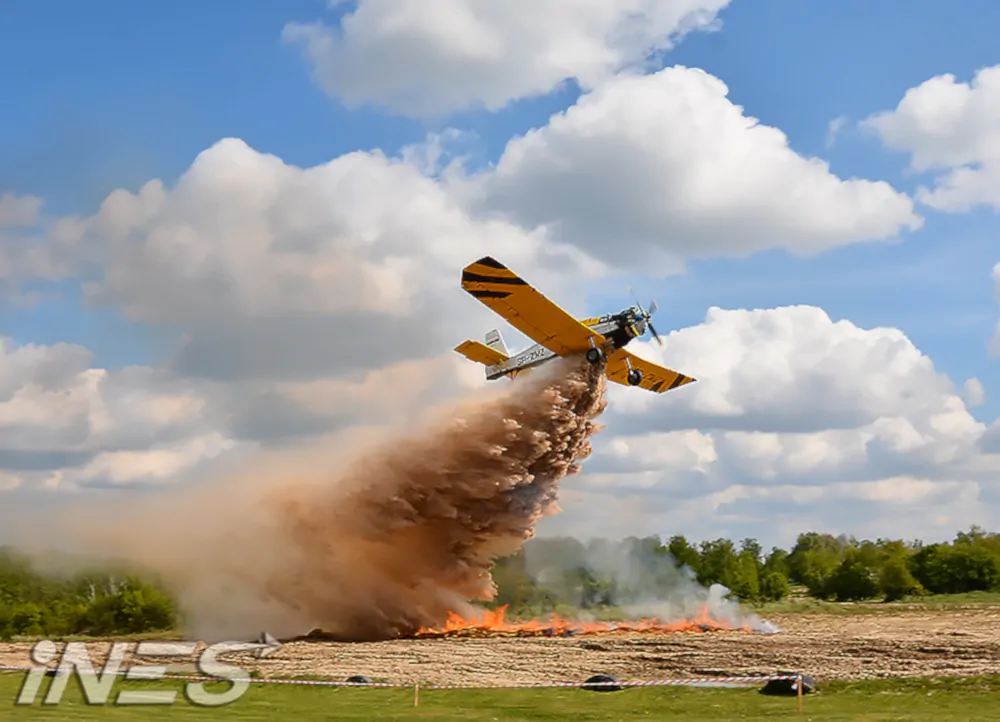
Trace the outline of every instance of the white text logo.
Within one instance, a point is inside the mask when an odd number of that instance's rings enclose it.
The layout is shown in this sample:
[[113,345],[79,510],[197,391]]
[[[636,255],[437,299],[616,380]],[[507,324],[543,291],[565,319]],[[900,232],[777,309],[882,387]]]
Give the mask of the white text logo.
[[[80,642],[67,643],[60,656],[57,644],[46,639],[34,645],[31,656],[35,666],[28,673],[16,701],[17,705],[31,705],[37,700],[43,680],[48,675],[52,675],[51,683],[43,700],[43,705],[55,705],[60,702],[71,677],[75,675],[79,681],[86,703],[90,705],[107,705],[111,699],[115,680],[120,677],[130,681],[169,679],[166,665],[124,665],[126,654],[133,645],[135,657],[195,659],[199,676],[230,683],[223,691],[209,692],[204,681],[187,681],[184,687],[184,696],[190,703],[207,707],[216,707],[232,703],[241,697],[250,686],[250,673],[243,668],[221,662],[218,657],[225,654],[252,653],[259,658],[270,655],[282,645],[265,633],[260,643],[224,642],[208,646],[197,653],[197,642],[115,642],[98,670],[86,645]],[[113,703],[119,705],[170,705],[176,701],[177,690],[155,689],[140,690],[122,689]],[[49,665],[57,659],[59,665],[53,669]]]

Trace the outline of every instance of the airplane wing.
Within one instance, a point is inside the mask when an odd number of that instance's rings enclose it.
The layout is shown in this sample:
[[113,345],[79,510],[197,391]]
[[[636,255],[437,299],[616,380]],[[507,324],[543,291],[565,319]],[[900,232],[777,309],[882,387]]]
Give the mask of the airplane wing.
[[591,329],[555,304],[502,264],[489,255],[463,268],[462,287],[520,331],[560,356],[565,356],[586,351],[591,347],[590,338],[599,346],[605,341],[605,337]]
[[663,393],[697,380],[673,370],[663,367],[641,358],[623,348],[616,350],[608,359],[606,374],[608,379],[623,385],[627,385],[628,366],[626,362],[626,357],[633,368],[641,371],[643,378],[639,386],[656,393]]

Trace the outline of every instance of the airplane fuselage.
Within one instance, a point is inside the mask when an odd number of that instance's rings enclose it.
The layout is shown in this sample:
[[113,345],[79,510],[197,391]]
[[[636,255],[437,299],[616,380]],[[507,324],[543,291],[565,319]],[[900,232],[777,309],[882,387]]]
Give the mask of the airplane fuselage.
[[[632,339],[644,335],[646,328],[646,324],[637,308],[631,307],[619,313],[581,320],[581,322],[606,338],[610,347],[604,350],[609,353],[615,349],[625,347]],[[487,366],[486,375],[488,380],[498,379],[514,371],[522,371],[540,365],[559,356],[543,345],[537,343],[496,365]]]

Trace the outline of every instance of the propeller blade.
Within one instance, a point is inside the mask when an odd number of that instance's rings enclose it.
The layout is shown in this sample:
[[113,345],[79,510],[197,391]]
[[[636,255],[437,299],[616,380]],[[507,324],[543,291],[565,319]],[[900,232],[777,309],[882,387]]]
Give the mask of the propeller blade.
[[657,303],[656,303],[655,299],[651,299],[648,309],[648,315],[651,316],[654,314],[658,307]]
[[663,342],[659,335],[656,331],[654,327],[651,322],[647,321],[647,324],[653,336],[657,342],[659,346],[663,347]]
[[628,290],[640,312],[644,314],[641,304],[638,300],[636,295],[632,286],[628,286]]

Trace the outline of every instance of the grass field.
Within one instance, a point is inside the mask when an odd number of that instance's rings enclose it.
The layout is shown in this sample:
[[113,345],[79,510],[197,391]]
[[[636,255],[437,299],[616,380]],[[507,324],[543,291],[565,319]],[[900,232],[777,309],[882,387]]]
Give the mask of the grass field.
[[831,602],[814,599],[801,594],[779,602],[773,602],[756,605],[744,605],[746,609],[762,616],[770,614],[848,614],[898,613],[902,611],[930,611],[937,610],[946,611],[961,607],[983,605],[1000,605],[1000,592],[972,592],[962,594],[907,597],[897,602],[885,602],[874,600],[855,602]]
[[[971,676],[1000,670],[995,643],[977,636],[996,624],[996,615],[957,610],[996,608],[1000,594],[973,594],[916,598],[888,605],[876,601],[845,605],[798,598],[754,610],[804,620],[786,640],[775,637],[698,637],[676,641],[687,656],[704,647],[698,666],[731,665],[735,674],[742,663],[779,669],[802,669],[820,677],[820,691],[804,698],[801,716],[794,697],[764,697],[755,689],[638,688],[602,694],[576,689],[420,690],[419,706],[414,707],[413,689],[367,689],[256,684],[238,701],[220,708],[199,707],[184,699],[182,682],[116,682],[111,700],[123,689],[177,689],[179,699],[170,707],[87,706],[76,682],[71,682],[60,705],[42,705],[50,680],[44,682],[33,707],[19,707],[14,704],[25,674],[0,671],[0,719],[103,720],[264,720],[298,718],[304,720],[452,720],[494,722],[518,720],[731,720],[934,720],[1000,720],[1000,674]],[[540,653],[560,639],[533,644],[513,645],[514,655],[489,659],[480,645],[471,653],[461,641],[454,644],[465,656],[448,656],[445,643],[421,644],[421,675],[440,675],[427,657],[438,649],[450,669],[471,663],[497,669],[488,676],[496,680],[504,668],[533,650]],[[823,682],[824,666],[845,657],[887,673],[929,674],[965,658],[977,660],[970,676]],[[391,671],[378,672],[363,665],[366,652],[360,654],[333,678],[360,671],[376,678],[399,678]],[[616,673],[619,678],[642,679],[692,675],[693,670],[662,671],[648,675]],[[309,670],[319,663],[323,646],[300,649]],[[378,651],[389,658],[400,655],[399,645],[387,644]],[[599,665],[617,652],[604,650],[592,658]],[[663,655],[665,647],[653,647],[639,655]],[[558,656],[564,665],[571,649],[566,645]],[[913,630],[905,631],[908,619],[920,622]],[[587,673],[582,669],[568,678],[583,679]],[[927,657],[939,645],[944,656]],[[338,658],[350,653],[350,648],[338,648]],[[210,690],[224,691],[225,684],[207,686]],[[506,646],[501,639],[494,644],[498,651]],[[774,655],[786,652],[792,655],[781,660]],[[165,638],[163,634],[136,637]],[[613,640],[601,642],[613,648]]]
[[795,697],[765,697],[755,690],[660,688],[639,688],[607,693],[559,689],[513,690],[422,690],[415,708],[412,689],[345,689],[280,685],[253,685],[242,698],[223,708],[198,707],[183,699],[180,682],[117,682],[114,689],[178,689],[178,702],[168,707],[87,707],[77,686],[71,682],[61,704],[45,708],[40,702],[47,689],[47,683],[40,689],[39,700],[31,707],[13,705],[24,677],[21,673],[1,673],[0,678],[0,717],[5,719],[100,720],[270,720],[274,719],[387,720],[458,720],[476,722],[573,719],[577,722],[593,720],[779,720],[783,719],[887,721],[896,720],[972,721],[1000,719],[1000,676],[953,679],[916,679],[827,684],[803,699],[803,715],[798,714]]

